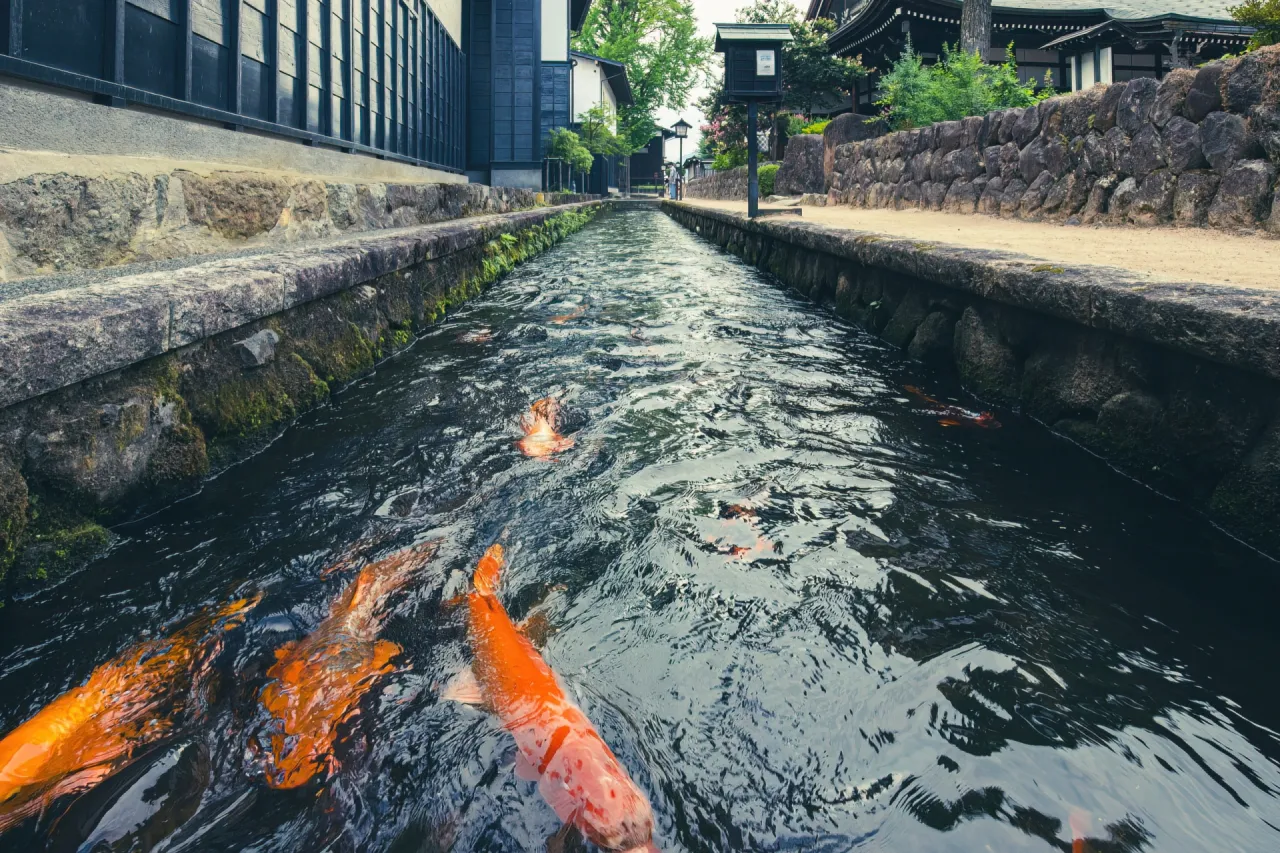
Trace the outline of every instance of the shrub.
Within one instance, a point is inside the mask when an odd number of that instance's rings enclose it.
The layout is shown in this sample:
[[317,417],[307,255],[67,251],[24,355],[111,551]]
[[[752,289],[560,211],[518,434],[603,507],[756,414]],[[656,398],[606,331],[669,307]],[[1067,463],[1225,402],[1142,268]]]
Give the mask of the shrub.
[[1280,43],[1280,0],[1246,0],[1242,3],[1230,9],[1230,13],[1235,20],[1244,25],[1254,27],[1257,31],[1251,41],[1251,48],[1255,48]]
[[592,154],[582,143],[578,135],[567,128],[558,128],[549,133],[546,151],[548,157],[557,157],[563,159],[574,169],[585,172],[591,170],[594,159]]
[[758,177],[759,193],[761,197],[766,197],[774,193],[776,174],[779,168],[779,164],[772,163],[770,164],[762,165],[758,167]]
[[822,134],[826,127],[830,124],[830,120],[823,120],[810,123],[802,128],[801,133],[806,134]]
[[715,156],[712,166],[713,170],[720,171],[734,168],[745,165],[747,161],[747,152],[745,148],[735,148],[723,150]]
[[894,130],[917,127],[982,114],[1001,108],[1029,106],[1055,93],[1046,74],[1045,85],[1038,90],[1034,82],[1019,82],[1012,44],[1007,50],[1005,63],[997,65],[985,63],[977,52],[969,53],[944,43],[942,59],[926,68],[908,41],[906,50],[890,71],[881,78],[877,103],[883,112],[876,120],[886,122]]

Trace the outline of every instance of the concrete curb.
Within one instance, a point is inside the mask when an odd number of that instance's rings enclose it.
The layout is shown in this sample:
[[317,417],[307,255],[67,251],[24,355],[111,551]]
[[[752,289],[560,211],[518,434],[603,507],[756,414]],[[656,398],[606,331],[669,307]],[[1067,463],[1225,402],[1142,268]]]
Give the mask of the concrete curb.
[[366,234],[317,246],[272,249],[253,256],[198,263],[175,270],[126,275],[71,290],[35,294],[0,303],[0,409],[95,376],[117,370],[322,297],[346,290],[421,262],[481,245],[501,235],[539,224],[562,213],[601,204],[594,201]]
[[1056,266],[1022,255],[936,243],[925,244],[874,233],[782,219],[747,220],[746,215],[665,200],[664,208],[729,224],[747,234],[757,234],[866,265],[911,276],[989,300],[1155,344],[1269,378],[1280,379],[1280,292],[1189,282],[1142,282],[1132,271],[1100,266]]

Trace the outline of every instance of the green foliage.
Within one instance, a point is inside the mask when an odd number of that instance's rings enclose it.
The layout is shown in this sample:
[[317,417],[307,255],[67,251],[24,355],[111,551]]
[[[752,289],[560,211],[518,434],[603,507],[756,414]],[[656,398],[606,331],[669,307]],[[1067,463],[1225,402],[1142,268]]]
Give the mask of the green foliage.
[[758,179],[759,192],[762,197],[766,197],[774,193],[775,181],[776,175],[780,167],[779,164],[773,163],[765,165],[759,166],[757,171]]
[[661,108],[681,109],[687,104],[691,91],[702,79],[710,65],[713,54],[711,39],[698,36],[693,4],[690,0],[594,0],[580,31],[573,39],[574,49],[626,64],[634,105],[620,107],[618,135],[625,154],[643,149],[658,131],[653,115]]
[[613,113],[602,105],[596,105],[578,116],[579,128],[578,133],[582,143],[592,154],[606,156],[631,153],[630,149],[614,132],[615,118]]
[[827,126],[831,123],[830,120],[821,120],[812,122],[803,126],[800,132],[804,134],[814,134],[821,135],[825,130]]
[[716,171],[721,171],[734,168],[745,165],[747,161],[747,152],[745,146],[740,147],[730,148],[716,154],[713,161],[712,169]]
[[1252,38],[1250,45],[1251,49],[1280,43],[1280,0],[1245,0],[1241,5],[1231,8],[1230,13],[1237,22],[1254,28],[1258,31]]
[[1019,82],[1012,44],[1008,48],[1005,62],[998,65],[988,64],[976,53],[967,53],[944,43],[942,60],[926,68],[908,41],[906,50],[890,71],[881,78],[877,103],[883,110],[879,119],[887,122],[891,129],[913,128],[985,113],[1000,108],[1029,106],[1055,94],[1046,75],[1045,85],[1038,90],[1034,83]]
[[592,153],[582,143],[578,135],[567,128],[557,128],[549,135],[546,151],[548,157],[557,157],[563,159],[574,169],[581,171],[588,171],[592,168],[593,158]]

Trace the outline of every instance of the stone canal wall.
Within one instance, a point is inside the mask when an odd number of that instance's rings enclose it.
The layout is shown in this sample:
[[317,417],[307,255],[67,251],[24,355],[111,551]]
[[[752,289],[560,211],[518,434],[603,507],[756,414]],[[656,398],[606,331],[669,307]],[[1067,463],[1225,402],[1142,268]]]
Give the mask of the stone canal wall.
[[1160,81],[1146,77],[1049,99],[1033,107],[1001,111],[838,146],[834,151],[829,200],[861,207],[915,208],[1022,218],[1108,224],[1205,226],[1228,229],[1261,229],[1280,234],[1280,196],[1275,192],[1280,156],[1280,45],[1196,69],[1176,69]]
[[956,369],[966,386],[991,403],[1021,410],[1105,458],[1132,476],[1200,509],[1221,526],[1270,553],[1280,554],[1280,302],[1271,291],[1193,284],[1155,284],[1128,278],[1124,271],[1106,268],[1063,268],[997,252],[922,244],[782,219],[748,220],[740,214],[664,201],[664,209],[678,221],[906,351],[911,357]]
[[482,289],[521,260],[538,254],[593,217],[598,201],[370,233],[255,254],[193,262],[177,269],[97,276],[63,289],[30,293],[0,302],[0,574],[21,585],[63,575],[105,548],[111,536],[102,525],[194,488],[203,476],[254,451],[292,417],[325,401],[335,388],[372,370],[378,361],[410,345],[418,331]]

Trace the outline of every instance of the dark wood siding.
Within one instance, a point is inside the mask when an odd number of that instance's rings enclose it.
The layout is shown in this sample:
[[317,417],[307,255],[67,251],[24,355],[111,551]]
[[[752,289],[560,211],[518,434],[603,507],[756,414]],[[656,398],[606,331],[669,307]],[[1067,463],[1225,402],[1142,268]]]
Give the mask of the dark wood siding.
[[[424,0],[0,0],[0,72],[89,92],[109,103],[135,102],[162,109],[351,148],[366,147],[418,162],[459,170],[464,168],[466,57]],[[525,29],[517,41],[528,42],[528,56],[533,56],[533,30]],[[538,0],[514,0],[530,10]]]

